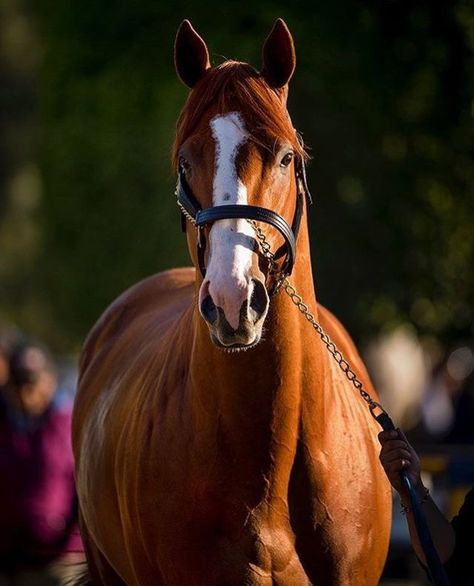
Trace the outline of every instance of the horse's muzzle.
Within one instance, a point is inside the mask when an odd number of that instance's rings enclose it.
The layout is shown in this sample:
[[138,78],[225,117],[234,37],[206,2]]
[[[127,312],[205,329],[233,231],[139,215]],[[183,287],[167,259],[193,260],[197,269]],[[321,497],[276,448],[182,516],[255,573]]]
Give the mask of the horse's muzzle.
[[227,319],[223,308],[216,305],[210,294],[204,297],[200,305],[200,313],[208,325],[212,339],[216,345],[226,348],[243,348],[255,345],[260,339],[264,320],[268,311],[269,297],[264,285],[259,279],[253,279],[253,286],[250,298],[243,301],[239,314],[239,322],[237,327],[232,327]]

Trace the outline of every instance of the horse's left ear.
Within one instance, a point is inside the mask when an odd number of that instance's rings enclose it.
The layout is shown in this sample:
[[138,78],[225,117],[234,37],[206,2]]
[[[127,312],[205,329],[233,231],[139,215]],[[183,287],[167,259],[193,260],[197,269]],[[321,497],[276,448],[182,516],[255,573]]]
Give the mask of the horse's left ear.
[[178,29],[175,41],[174,53],[175,65],[177,73],[180,78],[188,87],[193,88],[211,66],[210,64],[208,48],[205,42],[192,26],[189,20],[184,20]]
[[296,58],[294,44],[292,36],[285,22],[279,17],[266,40],[263,49],[263,65],[261,74],[270,86],[274,88],[281,88],[288,84],[294,72],[296,64]]

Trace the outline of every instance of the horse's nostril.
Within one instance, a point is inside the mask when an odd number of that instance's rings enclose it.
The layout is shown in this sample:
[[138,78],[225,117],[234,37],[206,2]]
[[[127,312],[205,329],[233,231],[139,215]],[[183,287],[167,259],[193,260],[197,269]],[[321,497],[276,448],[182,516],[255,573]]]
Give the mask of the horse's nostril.
[[217,321],[218,317],[218,312],[217,308],[212,299],[210,295],[207,295],[202,301],[200,310],[203,317],[208,323],[213,324]]
[[257,279],[253,279],[253,289],[250,301],[250,315],[253,322],[256,323],[267,310],[269,301],[267,292],[265,287],[263,283]]

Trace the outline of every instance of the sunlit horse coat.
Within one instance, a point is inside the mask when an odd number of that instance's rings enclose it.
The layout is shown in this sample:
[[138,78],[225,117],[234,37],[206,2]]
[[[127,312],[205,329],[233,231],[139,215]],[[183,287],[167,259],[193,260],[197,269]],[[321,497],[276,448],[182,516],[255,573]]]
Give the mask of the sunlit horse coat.
[[[73,437],[82,528],[93,583],[106,585],[155,586],[334,585],[371,586],[378,584],[387,551],[390,520],[390,492],[378,460],[377,427],[366,406],[291,300],[282,291],[269,301],[264,289],[258,304],[254,303],[255,287],[270,280],[255,246],[245,267],[235,265],[226,272],[225,253],[216,246],[232,242],[245,219],[233,223],[220,222],[220,231],[228,229],[228,240],[209,233],[208,282],[193,268],[171,270],[151,277],[130,289],[112,304],[90,333],[82,353],[80,383],[75,408]],[[235,143],[235,182],[248,193],[249,203],[273,209],[290,222],[295,208],[295,182],[292,157],[303,156],[285,108],[288,81],[295,67],[292,38],[283,22],[278,20],[264,47],[264,68],[260,75],[246,64],[228,62],[212,70],[204,42],[186,20],[176,38],[176,65],[181,79],[194,88],[179,122],[175,159],[188,169],[188,182],[204,208],[215,204],[217,161],[225,148],[218,131],[233,112],[243,138]],[[343,326],[315,300],[305,211],[297,244],[297,259],[291,279],[323,327],[345,355],[369,392],[375,394],[359,357]],[[196,239],[194,229],[188,226],[188,244],[196,265]],[[211,313],[222,318],[219,323],[205,314],[206,304],[222,298]],[[237,270],[243,275],[237,293],[231,288]],[[273,248],[279,244],[272,230],[263,227]],[[240,333],[239,344],[232,345],[232,332]],[[220,346],[230,349],[250,347],[247,351],[225,352]],[[236,153],[242,143],[246,154]],[[221,258],[218,272],[214,259]]]

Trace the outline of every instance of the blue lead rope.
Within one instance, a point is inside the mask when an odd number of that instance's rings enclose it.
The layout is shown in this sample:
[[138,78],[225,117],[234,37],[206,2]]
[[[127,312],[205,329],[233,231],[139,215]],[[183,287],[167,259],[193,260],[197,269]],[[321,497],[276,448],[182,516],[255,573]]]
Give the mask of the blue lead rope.
[[[410,507],[413,513],[414,521],[419,541],[426,559],[428,572],[431,579],[435,586],[451,586],[443,565],[434,546],[432,538],[424,512],[407,472],[402,470],[401,476],[409,497],[410,503]],[[383,411],[380,415],[374,417],[381,426],[384,431],[397,431],[392,421],[387,412]]]

